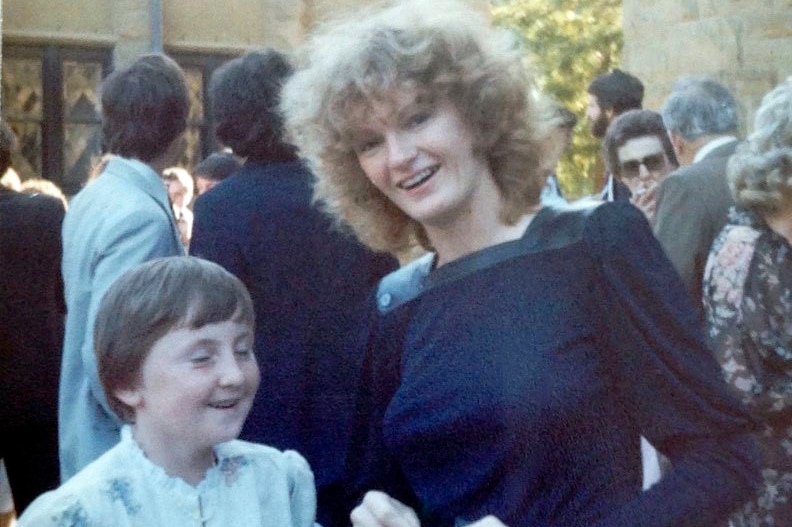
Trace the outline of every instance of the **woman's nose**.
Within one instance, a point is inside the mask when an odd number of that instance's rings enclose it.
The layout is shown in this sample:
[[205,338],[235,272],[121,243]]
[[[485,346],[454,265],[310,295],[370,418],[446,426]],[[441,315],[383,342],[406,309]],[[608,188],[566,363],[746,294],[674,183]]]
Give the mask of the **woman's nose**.
[[394,133],[388,135],[386,140],[389,164],[391,168],[398,168],[404,166],[414,159],[416,154],[416,150],[412,140],[405,133]]

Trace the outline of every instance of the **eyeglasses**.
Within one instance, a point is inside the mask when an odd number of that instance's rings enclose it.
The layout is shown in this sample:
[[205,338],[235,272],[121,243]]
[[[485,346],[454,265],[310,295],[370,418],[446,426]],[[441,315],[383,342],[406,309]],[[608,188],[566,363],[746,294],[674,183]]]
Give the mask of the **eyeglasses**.
[[639,176],[640,172],[640,166],[644,165],[647,170],[651,172],[663,169],[666,165],[666,159],[664,153],[660,152],[655,154],[649,155],[643,158],[635,160],[628,160],[621,163],[621,178],[631,179]]

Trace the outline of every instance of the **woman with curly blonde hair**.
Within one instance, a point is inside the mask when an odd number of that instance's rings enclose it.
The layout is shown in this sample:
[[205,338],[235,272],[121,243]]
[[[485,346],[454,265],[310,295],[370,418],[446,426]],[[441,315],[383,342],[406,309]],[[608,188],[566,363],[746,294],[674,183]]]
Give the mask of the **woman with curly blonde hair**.
[[[363,140],[350,134],[369,120],[373,111],[389,106],[392,92],[409,92],[417,106],[428,107],[442,101],[465,111],[465,119],[476,132],[474,150],[484,153],[502,202],[496,215],[506,224],[514,225],[537,205],[542,186],[539,153],[541,143],[537,131],[539,109],[529,93],[530,83],[511,34],[490,35],[488,28],[452,6],[438,4],[417,9],[403,9],[395,19],[388,11],[377,12],[355,24],[354,34],[343,30],[327,32],[309,48],[310,66],[298,72],[290,83],[282,102],[293,137],[313,166],[321,175],[315,190],[316,197],[329,211],[351,227],[363,242],[377,249],[399,252],[419,242],[425,248],[430,245],[423,225],[398,207],[367,178],[358,160]],[[442,35],[433,33],[442,26]],[[477,46],[471,46],[471,38],[475,39]]]
[[[311,38],[294,75],[284,87],[281,102],[290,136],[316,173],[315,199],[370,247],[397,252],[418,243],[430,252],[382,279],[370,306],[370,322],[358,343],[366,351],[347,461],[346,483],[354,526],[464,525],[491,515],[514,527],[587,525],[651,527],[714,524],[746,497],[755,475],[750,420],[729,394],[698,327],[695,310],[642,214],[628,203],[558,209],[538,205],[545,172],[554,160],[544,142],[545,111],[536,101],[514,40],[459,3],[406,1],[329,26]],[[640,435],[670,457],[676,468],[645,494],[641,493]]]
[[736,527],[758,527],[783,525],[792,519],[792,316],[792,76],[765,96],[755,118],[754,131],[729,161],[728,173],[736,204],[726,225],[713,244],[705,271],[704,298],[712,344],[727,381],[763,426],[759,436],[763,483],[757,496],[745,505],[731,520]]

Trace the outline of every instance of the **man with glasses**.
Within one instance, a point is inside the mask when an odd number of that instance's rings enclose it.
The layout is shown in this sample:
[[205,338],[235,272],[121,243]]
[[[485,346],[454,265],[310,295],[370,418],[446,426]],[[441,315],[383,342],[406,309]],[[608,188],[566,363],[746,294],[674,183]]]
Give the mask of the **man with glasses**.
[[616,118],[608,128],[603,143],[603,155],[608,170],[615,178],[629,189],[631,194],[630,201],[644,212],[650,223],[654,220],[656,194],[660,183],[673,170],[679,166],[660,114],[646,110],[631,110]]
[[726,222],[729,209],[734,203],[726,178],[726,165],[737,145],[736,132],[738,126],[737,105],[733,96],[723,85],[709,78],[692,76],[679,79],[674,85],[661,110],[663,120],[681,167],[668,176],[658,190],[654,228],[655,234],[688,288],[696,305],[701,307],[703,273],[711,244]]

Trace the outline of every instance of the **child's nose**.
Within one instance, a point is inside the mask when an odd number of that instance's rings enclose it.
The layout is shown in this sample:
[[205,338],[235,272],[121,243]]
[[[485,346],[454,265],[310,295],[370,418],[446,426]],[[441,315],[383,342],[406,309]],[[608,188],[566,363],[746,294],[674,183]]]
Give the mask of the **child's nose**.
[[219,368],[219,373],[220,383],[223,385],[234,385],[241,384],[244,380],[244,372],[234,353],[231,352],[227,354],[224,354],[224,358],[220,361]]

